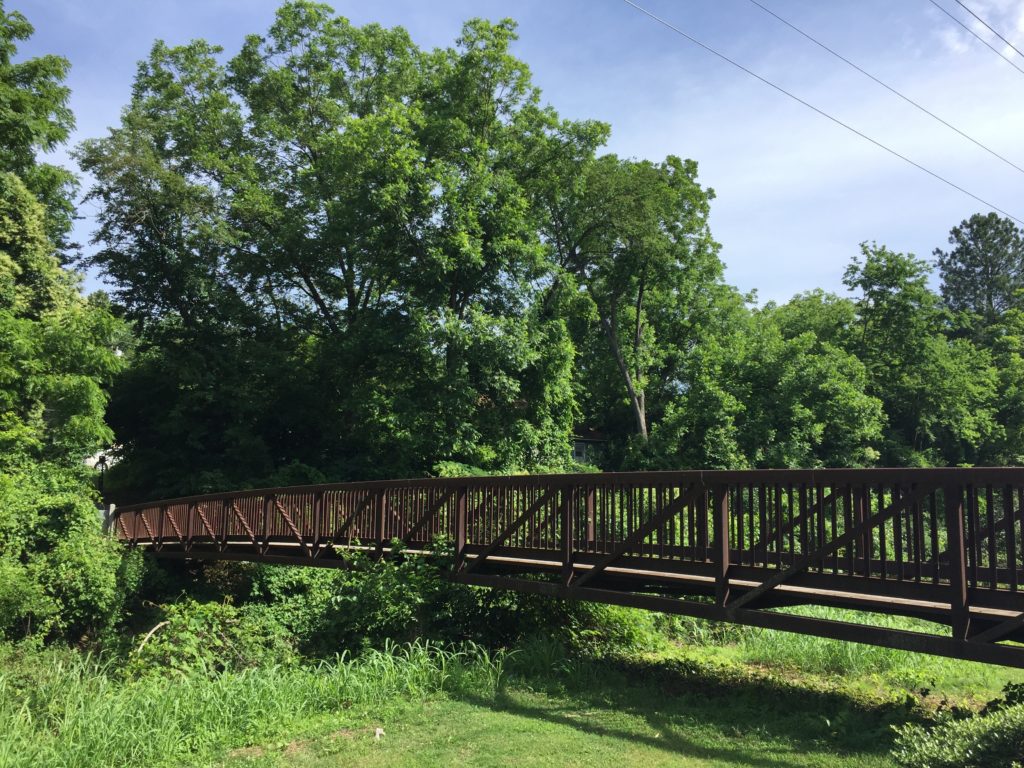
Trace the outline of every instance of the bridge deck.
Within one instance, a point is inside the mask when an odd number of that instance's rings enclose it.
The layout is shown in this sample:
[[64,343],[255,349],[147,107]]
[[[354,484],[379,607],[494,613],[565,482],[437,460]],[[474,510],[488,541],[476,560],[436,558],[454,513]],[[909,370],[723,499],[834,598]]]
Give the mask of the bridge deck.
[[[328,567],[345,566],[347,550],[362,550],[374,556],[450,552],[450,578],[464,583],[632,606],[989,662],[1024,667],[1024,526],[1024,469],[958,469],[788,470],[625,473],[389,481],[238,491],[120,507],[111,520],[118,537],[162,557],[251,560]],[[802,605],[822,605],[863,610],[866,623],[824,620],[776,609]],[[935,632],[895,630],[867,623],[873,613],[901,614],[934,622]]]

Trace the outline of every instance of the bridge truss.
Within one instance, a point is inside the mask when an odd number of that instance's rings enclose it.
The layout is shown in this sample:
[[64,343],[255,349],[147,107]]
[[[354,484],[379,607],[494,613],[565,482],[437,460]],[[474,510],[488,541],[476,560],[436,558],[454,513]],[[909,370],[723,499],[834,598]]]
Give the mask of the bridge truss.
[[[635,607],[1024,668],[1024,531],[1024,468],[854,469],[647,472],[375,481],[220,493],[119,507],[110,521],[118,538],[162,558],[226,559],[343,568],[346,551],[361,550],[375,557],[432,553],[443,546],[455,552],[448,577],[460,583]],[[864,622],[821,619],[784,609],[809,604],[862,611]],[[926,620],[934,630],[908,631],[872,624],[872,614],[897,614]]]

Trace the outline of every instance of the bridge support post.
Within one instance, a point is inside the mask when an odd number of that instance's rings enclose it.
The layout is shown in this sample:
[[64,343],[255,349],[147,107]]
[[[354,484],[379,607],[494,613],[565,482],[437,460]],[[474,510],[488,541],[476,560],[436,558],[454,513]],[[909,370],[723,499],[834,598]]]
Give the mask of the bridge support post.
[[452,571],[457,572],[461,570],[464,562],[467,533],[467,502],[468,490],[467,486],[461,486],[457,493],[453,538],[454,540],[455,558]]
[[573,576],[574,549],[573,498],[575,491],[574,487],[564,487],[560,493],[560,500],[559,509],[561,521],[562,576],[562,584],[569,585]]
[[966,640],[970,631],[970,617],[968,599],[963,511],[963,500],[964,486],[945,486],[943,490],[947,533],[947,548],[949,555],[951,612],[953,637],[957,640]]
[[594,486],[590,485],[586,490],[586,509],[587,531],[587,547],[590,549],[596,549],[595,503],[595,499],[596,491]]
[[376,550],[377,556],[383,556],[385,544],[386,510],[386,499],[384,489],[377,492],[374,502],[375,506],[375,528]]
[[321,490],[315,494],[312,515],[312,526],[310,542],[311,553],[315,556],[320,553],[320,544],[323,539],[323,522],[325,515],[325,492]]
[[729,505],[728,486],[722,485],[713,487],[713,529],[714,543],[712,549],[715,567],[716,602],[719,607],[725,607],[729,598],[729,583],[728,578],[730,566],[729,531]]

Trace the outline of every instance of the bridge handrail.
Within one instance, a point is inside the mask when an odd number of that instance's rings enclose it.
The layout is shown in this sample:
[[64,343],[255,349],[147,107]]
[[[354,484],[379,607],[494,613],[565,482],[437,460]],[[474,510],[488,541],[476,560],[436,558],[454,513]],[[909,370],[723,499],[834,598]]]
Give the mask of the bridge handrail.
[[118,512],[132,512],[156,506],[231,499],[244,495],[266,495],[290,493],[312,493],[335,490],[380,490],[407,487],[444,488],[455,487],[478,488],[514,484],[532,488],[602,485],[624,483],[633,485],[656,484],[686,484],[696,482],[711,485],[798,483],[809,485],[879,483],[883,484],[904,483],[971,485],[1024,484],[1024,467],[966,467],[910,468],[887,467],[880,468],[747,469],[741,470],[674,470],[473,476],[459,477],[434,477],[357,481],[257,488],[215,492],[118,505]]

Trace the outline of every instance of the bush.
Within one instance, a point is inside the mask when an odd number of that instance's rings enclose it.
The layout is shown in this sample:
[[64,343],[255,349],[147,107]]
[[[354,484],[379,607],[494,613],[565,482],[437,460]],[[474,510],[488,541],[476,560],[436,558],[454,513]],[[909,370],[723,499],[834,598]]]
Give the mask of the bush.
[[1015,704],[990,713],[959,720],[948,720],[930,729],[919,725],[910,725],[897,729],[897,739],[893,754],[899,764],[908,768],[1010,768],[1024,764],[1024,704]]
[[121,620],[126,597],[135,589],[142,575],[141,556],[128,550],[101,532],[99,514],[93,502],[94,493],[83,470],[41,463],[23,471],[0,474],[0,638],[16,639],[31,635],[72,640],[102,637]]
[[176,670],[184,674],[214,674],[280,664],[288,665],[296,661],[292,643],[283,627],[264,616],[253,616],[228,604],[186,601],[166,607],[166,618],[147,633],[130,656],[127,668],[129,674],[161,673],[165,670]]

